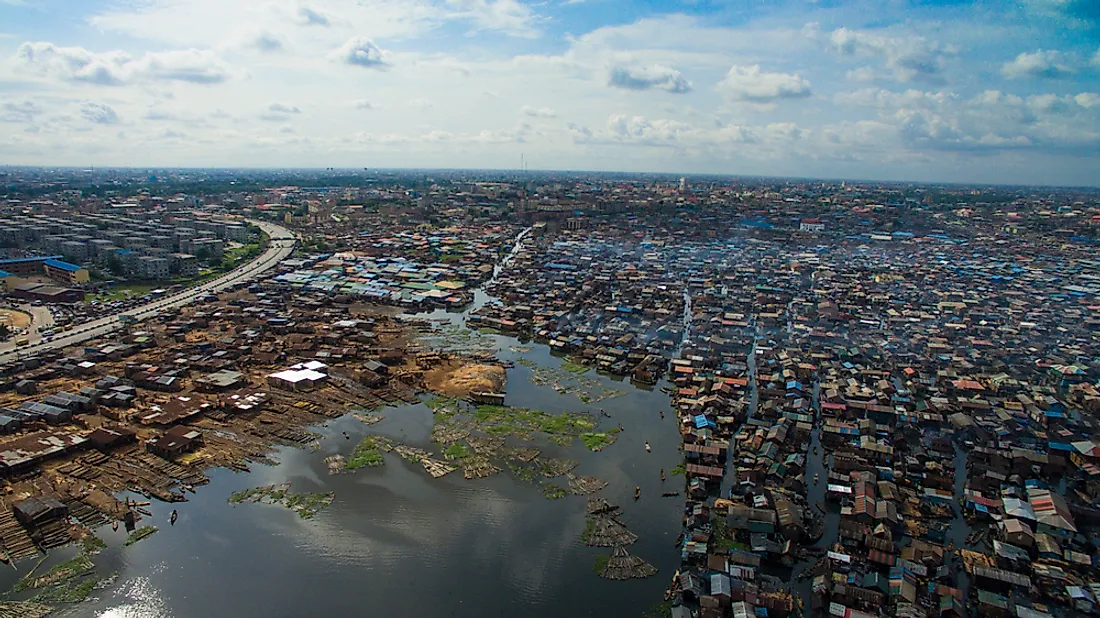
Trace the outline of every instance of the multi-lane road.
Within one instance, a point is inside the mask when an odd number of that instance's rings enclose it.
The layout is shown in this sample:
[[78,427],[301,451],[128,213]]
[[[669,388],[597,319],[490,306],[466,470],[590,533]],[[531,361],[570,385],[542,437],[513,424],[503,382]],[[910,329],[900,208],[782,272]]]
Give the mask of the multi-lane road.
[[122,329],[128,321],[140,321],[156,317],[164,310],[178,308],[195,302],[210,294],[214,294],[236,285],[254,280],[290,255],[295,247],[295,238],[291,232],[281,226],[266,221],[248,220],[260,228],[271,238],[267,250],[257,258],[215,279],[187,289],[177,294],[157,299],[119,314],[100,318],[74,326],[63,333],[55,335],[47,341],[44,340],[0,353],[0,363],[84,342]]

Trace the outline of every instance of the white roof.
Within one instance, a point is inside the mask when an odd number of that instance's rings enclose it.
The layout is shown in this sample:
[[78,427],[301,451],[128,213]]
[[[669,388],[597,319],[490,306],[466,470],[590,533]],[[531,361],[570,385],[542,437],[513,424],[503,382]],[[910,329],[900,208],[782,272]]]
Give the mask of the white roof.
[[326,374],[308,369],[290,369],[271,374],[267,377],[277,379],[293,383],[304,381],[317,381],[326,378]]

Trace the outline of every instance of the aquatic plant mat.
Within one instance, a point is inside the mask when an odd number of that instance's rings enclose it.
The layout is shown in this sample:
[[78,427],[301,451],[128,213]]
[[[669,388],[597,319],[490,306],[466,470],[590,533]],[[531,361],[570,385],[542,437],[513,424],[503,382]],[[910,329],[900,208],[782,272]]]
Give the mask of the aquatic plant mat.
[[595,403],[624,395],[625,391],[607,386],[597,379],[583,376],[590,368],[575,362],[568,361],[558,368],[543,367],[534,361],[526,358],[520,358],[514,362],[531,370],[531,382],[537,385],[550,385],[557,393],[574,395],[584,403]]
[[289,491],[290,483],[269,485],[232,493],[227,500],[231,504],[252,503],[277,504],[297,512],[302,519],[309,519],[330,505],[334,498],[334,492],[294,494]]
[[[38,570],[48,557],[43,557],[36,566],[14,585],[11,592],[16,593],[28,591],[37,591],[29,602],[0,602],[0,618],[37,618],[48,615],[53,609],[46,604],[79,603],[87,599],[91,592],[115,576],[101,578],[95,571],[96,566],[90,558],[106,546],[102,540],[90,534],[79,542],[80,552],[73,558],[54,566],[44,573],[38,575]],[[144,527],[134,532],[131,537],[146,530],[156,531],[155,527]],[[125,545],[132,545],[129,539]]]
[[154,526],[144,526],[132,532],[124,543],[124,546],[130,546],[150,536],[158,531],[158,528]]

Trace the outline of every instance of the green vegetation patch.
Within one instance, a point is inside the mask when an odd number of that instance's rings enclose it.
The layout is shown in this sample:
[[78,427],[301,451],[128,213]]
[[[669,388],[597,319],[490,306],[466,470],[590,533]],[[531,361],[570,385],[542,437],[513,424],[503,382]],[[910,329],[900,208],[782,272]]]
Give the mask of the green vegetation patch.
[[83,552],[88,555],[93,555],[98,553],[107,547],[106,543],[97,536],[90,534],[82,539],[81,543]]
[[539,486],[542,491],[544,496],[549,500],[555,500],[563,498],[567,496],[571,493],[568,489],[548,482],[543,481],[539,483]]
[[715,548],[721,551],[740,550],[750,550],[749,546],[736,540],[733,532],[729,530],[723,518],[719,517],[712,520],[712,530],[714,538],[712,543]]
[[599,451],[605,448],[615,442],[615,435],[609,432],[605,433],[588,432],[580,434],[580,438],[586,447],[592,451]]
[[44,603],[79,603],[85,600],[100,582],[97,578],[91,577],[79,582],[71,581],[53,587],[35,596],[32,601]]
[[590,368],[583,364],[572,361],[567,361],[561,365],[561,369],[575,375],[580,375],[586,373]]
[[366,467],[376,467],[384,465],[385,461],[380,449],[389,443],[385,438],[380,436],[366,436],[356,446],[351,455],[345,462],[345,469],[350,471]]
[[685,475],[686,471],[685,464],[682,462],[675,467],[671,469],[670,474],[676,476],[681,476]]
[[663,601],[656,604],[643,615],[643,618],[669,618],[672,614],[673,605],[671,601]]
[[586,519],[585,529],[582,531],[581,538],[582,542],[587,544],[595,531],[596,521],[594,518],[590,517]]
[[596,423],[589,414],[581,413],[550,414],[546,412],[524,408],[484,404],[477,406],[474,412],[474,419],[478,428],[492,435],[514,435],[522,437],[536,431],[554,436],[576,436],[585,431],[590,431],[596,427]]
[[154,526],[144,526],[132,532],[124,543],[124,546],[128,547],[150,536],[158,531],[158,528]]
[[514,463],[508,462],[507,465],[517,479],[526,482],[534,482],[537,473],[535,469],[531,467],[523,466]]
[[297,512],[302,519],[311,519],[320,511],[328,507],[332,502],[334,498],[334,492],[329,492],[325,493],[288,494],[283,501],[284,506]]
[[298,494],[289,492],[289,483],[264,486],[233,493],[228,497],[228,502],[236,504],[243,503],[263,503],[283,506],[298,513],[301,518],[310,519],[333,502],[334,492],[320,493],[304,493]]
[[82,553],[71,559],[55,566],[41,576],[34,577],[35,568],[16,583],[13,588],[14,592],[41,588],[63,582],[88,572],[94,568],[94,564],[86,554]]
[[467,458],[472,454],[472,450],[468,447],[459,443],[453,443],[443,450],[443,455],[450,460],[459,460]]
[[598,575],[601,575],[605,570],[610,559],[610,555],[606,554],[600,554],[595,557],[593,567],[594,572]]

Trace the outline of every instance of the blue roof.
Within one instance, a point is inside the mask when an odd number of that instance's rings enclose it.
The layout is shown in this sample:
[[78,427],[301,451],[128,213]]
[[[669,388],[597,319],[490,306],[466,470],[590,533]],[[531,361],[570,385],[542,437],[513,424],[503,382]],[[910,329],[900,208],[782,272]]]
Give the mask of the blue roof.
[[81,271],[82,267],[68,262],[54,259],[48,259],[44,262],[47,266],[71,272]]
[[8,272],[3,270],[0,270],[0,278],[3,278],[11,275],[12,274]]
[[37,262],[54,259],[62,258],[64,256],[58,255],[52,256],[35,257],[23,258],[18,258],[0,259],[0,266],[7,264],[15,264]]

